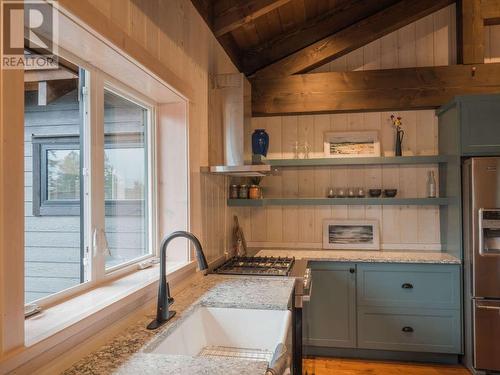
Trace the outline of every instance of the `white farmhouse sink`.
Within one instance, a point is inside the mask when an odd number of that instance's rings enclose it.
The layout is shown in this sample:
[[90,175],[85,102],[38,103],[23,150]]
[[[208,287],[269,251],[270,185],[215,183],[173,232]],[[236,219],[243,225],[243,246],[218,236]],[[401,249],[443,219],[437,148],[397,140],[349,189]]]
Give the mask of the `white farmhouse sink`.
[[[196,356],[202,355],[235,357],[252,359],[252,351],[255,355],[253,359],[270,360],[279,344],[286,345],[287,336],[291,323],[291,311],[261,310],[225,308],[199,307],[166,337],[151,353]],[[270,357],[261,356],[257,353],[267,353]],[[243,355],[232,355],[239,351]]]

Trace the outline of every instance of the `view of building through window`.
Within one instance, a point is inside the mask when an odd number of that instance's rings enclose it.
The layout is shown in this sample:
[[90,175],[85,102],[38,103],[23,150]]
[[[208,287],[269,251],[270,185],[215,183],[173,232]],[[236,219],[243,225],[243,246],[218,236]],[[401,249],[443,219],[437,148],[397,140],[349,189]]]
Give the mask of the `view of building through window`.
[[[26,86],[25,97],[25,302],[29,303],[85,282],[85,269],[89,264],[84,264],[84,245],[81,241],[84,237],[83,216],[81,206],[86,197],[82,192],[82,156],[87,151],[82,148],[82,129],[81,102],[78,97],[78,72],[60,68],[74,79],[73,88],[46,102],[40,99],[38,77],[28,70],[25,74]],[[148,184],[147,125],[149,110],[106,89],[104,97],[104,160],[105,232],[107,244],[106,268],[119,266],[149,254],[148,238],[147,193]],[[56,79],[43,83],[57,86],[60,82]],[[48,71],[47,79],[54,75]]]
[[[82,226],[83,218],[80,212],[81,196],[80,177],[82,173],[80,159],[82,152],[79,140],[82,134],[82,124],[78,94],[79,70],[77,66],[61,67],[57,70],[25,70],[25,126],[24,130],[25,174],[25,299],[26,303],[51,295],[84,282],[82,267]],[[76,141],[67,145],[67,136]],[[48,96],[47,92],[57,94]],[[41,86],[47,86],[42,91]]]

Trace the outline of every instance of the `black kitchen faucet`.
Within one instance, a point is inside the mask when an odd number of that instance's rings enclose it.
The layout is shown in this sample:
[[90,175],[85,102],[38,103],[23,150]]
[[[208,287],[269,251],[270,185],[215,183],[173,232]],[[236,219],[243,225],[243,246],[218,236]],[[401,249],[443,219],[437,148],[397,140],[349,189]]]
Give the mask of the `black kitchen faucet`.
[[147,329],[153,330],[159,327],[175,316],[176,311],[169,311],[169,305],[173,303],[174,299],[170,295],[169,285],[166,280],[166,250],[168,245],[173,239],[181,237],[186,238],[192,241],[196,250],[196,255],[200,271],[208,269],[208,265],[200,242],[193,234],[185,231],[177,231],[165,237],[162,241],[160,248],[160,275],[158,295],[157,314],[156,319],[151,322],[147,327]]

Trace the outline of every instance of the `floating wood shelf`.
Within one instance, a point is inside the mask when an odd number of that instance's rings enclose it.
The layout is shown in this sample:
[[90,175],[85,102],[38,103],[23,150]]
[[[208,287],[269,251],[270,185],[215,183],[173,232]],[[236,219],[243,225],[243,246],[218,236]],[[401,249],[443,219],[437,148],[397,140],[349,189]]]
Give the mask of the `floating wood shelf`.
[[428,206],[437,205],[441,206],[448,205],[450,200],[449,198],[266,198],[257,200],[245,199],[228,199],[228,206],[254,207],[269,206],[303,206],[310,205],[314,206],[325,205],[397,205]]
[[[261,164],[269,165],[272,169],[276,169],[290,167],[322,167],[327,166],[378,165],[414,165],[437,164],[445,164],[451,161],[449,156],[440,155],[420,156],[383,157],[356,157],[334,158],[321,158],[299,159],[269,159],[254,155],[253,161],[256,165]],[[216,173],[223,174],[222,172],[210,172],[210,167],[201,167],[202,172]]]
[[272,166],[273,167],[294,167],[317,166],[331,166],[354,165],[400,165],[423,164],[436,164],[445,163],[449,160],[447,156],[437,155],[435,156],[413,156],[391,157],[359,157],[337,158],[323,158],[301,159],[263,159],[263,162]]

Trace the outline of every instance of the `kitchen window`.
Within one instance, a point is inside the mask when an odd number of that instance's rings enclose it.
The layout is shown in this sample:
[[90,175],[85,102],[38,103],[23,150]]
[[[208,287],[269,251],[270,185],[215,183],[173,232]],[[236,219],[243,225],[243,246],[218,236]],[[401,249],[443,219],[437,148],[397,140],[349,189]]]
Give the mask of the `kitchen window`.
[[[108,250],[106,255],[105,266],[106,270],[110,270],[150,254],[150,248],[148,244],[148,193],[149,189],[148,146],[148,120],[150,112],[147,108],[125,98],[114,92],[109,88],[104,89],[104,130],[105,134],[104,167],[104,196],[106,204],[104,223]],[[126,129],[130,133],[123,133]]]
[[[62,59],[59,75],[68,74],[73,81],[71,88],[49,102],[40,101],[39,81],[33,81],[33,89],[25,91],[25,303],[51,303],[105,280],[110,273],[130,267],[136,267],[136,263],[154,255],[154,208],[153,180],[155,104],[126,86],[109,78],[98,70],[82,68]],[[30,72],[25,72],[27,82],[44,74],[50,79],[50,73],[41,72],[36,76]],[[59,88],[58,79],[43,83]]]
[[[68,61],[55,71],[45,71],[27,70],[24,75],[25,84],[24,101],[24,186],[25,190],[24,203],[25,207],[24,252],[24,289],[25,303],[47,298],[66,290],[77,288],[88,281],[84,274],[83,254],[86,244],[85,207],[90,197],[82,193],[82,176],[85,167],[82,163],[82,156],[88,153],[81,143],[88,129],[80,108],[84,105],[80,94],[87,72],[82,68]],[[50,97],[45,94],[46,90],[57,92],[58,96]],[[50,79],[56,74],[65,79]],[[72,136],[60,136],[61,133],[68,133]],[[41,86],[46,86],[45,90],[41,91]]]

